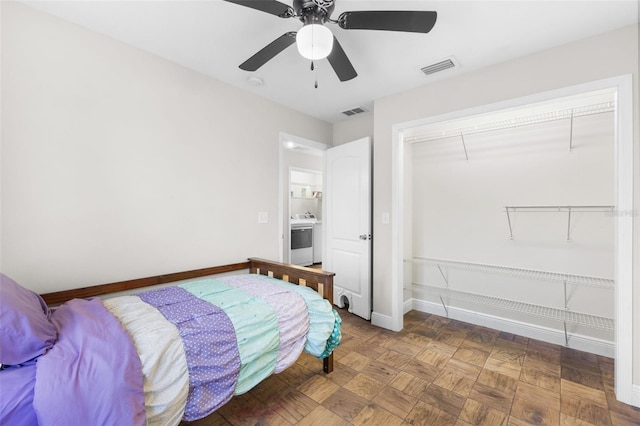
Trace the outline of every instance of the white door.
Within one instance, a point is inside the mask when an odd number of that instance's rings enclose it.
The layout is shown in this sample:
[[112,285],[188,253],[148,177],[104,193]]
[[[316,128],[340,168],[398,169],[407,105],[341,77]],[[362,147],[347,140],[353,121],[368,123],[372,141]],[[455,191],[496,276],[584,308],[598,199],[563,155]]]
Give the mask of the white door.
[[371,156],[370,138],[366,138],[328,149],[325,155],[323,217],[325,232],[325,248],[323,258],[323,269],[335,273],[334,284],[334,303],[341,308],[348,304],[348,311],[369,320],[371,316]]

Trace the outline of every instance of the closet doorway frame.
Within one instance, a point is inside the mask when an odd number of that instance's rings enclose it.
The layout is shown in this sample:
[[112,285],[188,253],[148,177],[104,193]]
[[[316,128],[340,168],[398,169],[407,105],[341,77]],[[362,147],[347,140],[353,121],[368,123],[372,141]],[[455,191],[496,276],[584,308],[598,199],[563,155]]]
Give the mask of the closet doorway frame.
[[616,102],[614,154],[615,172],[615,205],[616,209],[614,254],[615,270],[615,392],[618,400],[630,405],[640,406],[640,386],[633,386],[633,237],[634,158],[633,153],[633,81],[631,73],[618,76],[543,92],[535,94],[396,124],[392,125],[392,198],[391,215],[392,237],[391,258],[392,288],[392,321],[394,329],[402,330],[404,297],[403,242],[404,192],[404,132],[411,128],[488,113],[510,108],[522,107],[529,104],[552,101],[559,98],[584,94],[600,90],[613,90]]

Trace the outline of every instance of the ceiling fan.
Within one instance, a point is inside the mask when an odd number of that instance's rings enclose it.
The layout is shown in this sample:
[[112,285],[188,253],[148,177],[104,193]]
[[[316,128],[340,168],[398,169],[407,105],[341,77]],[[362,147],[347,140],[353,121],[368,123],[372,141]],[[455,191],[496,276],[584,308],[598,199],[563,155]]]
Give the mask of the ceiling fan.
[[275,0],[226,0],[226,1],[261,11],[283,18],[299,18],[303,23],[303,27],[297,32],[287,32],[269,44],[239,66],[242,70],[255,71],[278,54],[295,42],[301,55],[312,61],[327,58],[340,81],[347,81],[356,77],[357,73],[337,39],[324,24],[333,23],[346,30],[359,29],[428,33],[435,24],[437,16],[436,11],[358,11],[342,12],[336,21],[330,18],[335,6],[335,0],[293,0],[293,7]]

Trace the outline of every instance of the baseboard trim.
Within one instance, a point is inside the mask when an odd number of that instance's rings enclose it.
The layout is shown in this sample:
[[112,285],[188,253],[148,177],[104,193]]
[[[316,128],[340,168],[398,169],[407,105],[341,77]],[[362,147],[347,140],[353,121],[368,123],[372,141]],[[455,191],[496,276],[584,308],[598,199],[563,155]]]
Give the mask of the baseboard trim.
[[386,315],[381,314],[374,311],[371,315],[371,324],[379,327],[387,329],[393,331],[400,331],[402,328],[402,323],[398,329],[394,326],[394,322],[392,316]]
[[[564,346],[566,337],[562,331],[500,317],[453,307],[448,307],[448,317],[454,319],[526,337]],[[593,338],[587,336],[572,334],[569,339],[568,347],[579,350],[603,356],[615,358],[615,346],[614,342]],[[442,316],[447,316],[443,306],[436,303],[415,299],[411,299],[404,302],[403,309],[405,313],[413,309],[424,312]],[[640,385],[634,389],[634,400],[640,401]]]
[[629,404],[630,405],[640,408],[640,385],[634,385],[636,384],[632,385],[632,399]]
[[415,299],[408,299],[410,300],[405,300],[403,304],[403,314],[405,314],[414,309],[413,306],[413,300]]

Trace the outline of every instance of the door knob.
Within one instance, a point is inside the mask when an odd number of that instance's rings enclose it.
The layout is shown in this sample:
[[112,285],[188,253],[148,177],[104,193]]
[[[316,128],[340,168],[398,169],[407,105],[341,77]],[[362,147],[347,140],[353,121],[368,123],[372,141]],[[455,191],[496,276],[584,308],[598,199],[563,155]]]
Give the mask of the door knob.
[[371,235],[363,234],[361,235],[359,235],[359,239],[362,240],[364,240],[371,239]]

